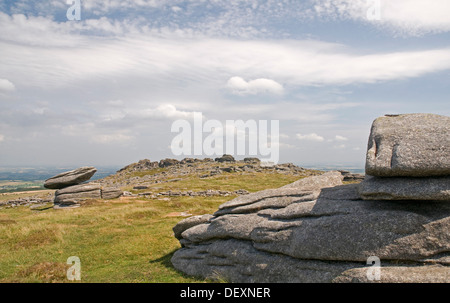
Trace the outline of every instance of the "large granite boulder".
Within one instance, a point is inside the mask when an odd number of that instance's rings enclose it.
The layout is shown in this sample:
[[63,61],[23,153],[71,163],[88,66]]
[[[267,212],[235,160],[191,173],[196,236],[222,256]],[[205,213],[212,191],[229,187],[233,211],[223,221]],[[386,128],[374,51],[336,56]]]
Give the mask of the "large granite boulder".
[[369,140],[366,161],[366,176],[360,187],[359,191],[362,198],[368,200],[450,200],[450,117],[428,114],[407,114],[405,115],[392,115],[378,118],[373,123]]
[[86,183],[88,184],[83,184],[72,186],[62,189],[56,191],[55,195],[54,204],[75,204],[83,200],[90,199],[102,199],[101,192],[101,185],[97,183]]
[[218,278],[233,282],[365,282],[369,279],[366,274],[371,267],[366,264],[369,257],[376,256],[381,260],[381,273],[379,282],[450,282],[449,270],[450,260],[450,203],[443,201],[384,201],[380,200],[366,201],[361,199],[358,193],[358,184],[342,185],[342,173],[330,172],[319,176],[302,179],[282,188],[263,191],[239,197],[222,205],[214,215],[185,219],[173,228],[183,247],[172,256],[172,264],[179,270],[187,274],[207,278]]
[[405,114],[401,115],[389,115],[378,118],[373,122],[368,144],[368,150],[366,160],[366,174],[379,177],[419,177],[442,176],[450,176],[450,117],[431,114]]
[[62,173],[48,179],[44,183],[44,187],[50,189],[60,189],[74,185],[77,185],[89,180],[93,176],[97,170],[95,167],[82,167],[77,169],[65,172]]

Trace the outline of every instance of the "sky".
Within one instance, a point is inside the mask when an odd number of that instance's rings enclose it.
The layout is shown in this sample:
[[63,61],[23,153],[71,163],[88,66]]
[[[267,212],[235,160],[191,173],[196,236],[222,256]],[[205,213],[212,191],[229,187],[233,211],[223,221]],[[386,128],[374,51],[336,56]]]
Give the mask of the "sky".
[[38,1],[23,0],[11,1],[0,0],[0,166],[107,166],[124,166],[142,159],[185,158],[173,155],[170,143],[177,134],[170,130],[174,121],[191,119],[199,111],[205,120],[279,121],[279,162],[290,162],[300,165],[341,165],[363,167],[370,128],[374,119],[385,114],[418,113],[450,114],[450,1],[396,0],[230,0],[226,1],[212,0],[81,0],[80,20],[68,20],[68,11],[77,2],[64,0]]

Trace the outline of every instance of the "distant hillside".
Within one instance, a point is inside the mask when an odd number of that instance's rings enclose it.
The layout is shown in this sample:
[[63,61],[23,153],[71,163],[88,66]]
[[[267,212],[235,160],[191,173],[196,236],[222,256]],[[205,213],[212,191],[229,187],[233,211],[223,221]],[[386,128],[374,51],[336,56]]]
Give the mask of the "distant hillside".
[[[63,172],[75,169],[78,167],[0,167],[0,180],[7,181],[43,181],[51,177]],[[107,176],[115,173],[120,167],[114,167],[97,167],[97,171],[91,180],[101,179]]]

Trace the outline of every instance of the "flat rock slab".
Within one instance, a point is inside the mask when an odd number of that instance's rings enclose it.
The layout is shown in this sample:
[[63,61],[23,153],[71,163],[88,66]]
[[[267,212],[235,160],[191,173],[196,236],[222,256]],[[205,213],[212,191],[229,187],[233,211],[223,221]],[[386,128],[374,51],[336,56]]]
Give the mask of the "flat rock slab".
[[115,199],[120,197],[121,195],[122,197],[123,192],[120,188],[110,187],[106,187],[108,188],[103,188],[101,191],[101,198],[104,199]]
[[450,201],[450,177],[426,177],[422,178],[418,177],[406,177],[402,178],[398,177],[387,178],[370,176],[366,175],[365,180],[360,184],[359,193],[364,200],[431,200],[429,201],[437,200]]
[[366,160],[366,174],[379,177],[418,177],[441,176],[450,176],[450,117],[431,114],[405,114],[403,115],[390,115],[378,118],[373,123],[369,139]]
[[[183,220],[174,228],[182,246],[173,256],[171,260],[175,268],[187,274],[207,278],[220,278],[232,282],[342,282],[355,281],[366,282],[363,274],[367,272],[367,259],[372,256],[380,257],[382,268],[387,267],[385,275],[381,272],[381,282],[417,282],[450,281],[448,270],[450,263],[450,203],[443,201],[363,201],[358,194],[358,184],[336,185],[329,173],[322,175],[323,180],[330,179],[331,187],[325,182],[320,190],[310,184],[322,184],[315,176],[313,180],[304,179],[292,186],[256,193],[245,199],[239,197],[223,205],[214,215]],[[298,199],[285,199],[286,191],[293,188],[300,192],[313,192]]]
[[96,183],[86,183],[88,184],[83,184],[72,186],[62,189],[56,191],[55,196],[54,203],[61,203],[76,202],[80,200],[93,199],[101,199],[101,185]]
[[71,186],[80,184],[83,182],[87,181],[94,175],[97,170],[95,167],[83,167],[70,171],[64,172],[46,180],[44,183],[44,187],[50,189],[60,189]]

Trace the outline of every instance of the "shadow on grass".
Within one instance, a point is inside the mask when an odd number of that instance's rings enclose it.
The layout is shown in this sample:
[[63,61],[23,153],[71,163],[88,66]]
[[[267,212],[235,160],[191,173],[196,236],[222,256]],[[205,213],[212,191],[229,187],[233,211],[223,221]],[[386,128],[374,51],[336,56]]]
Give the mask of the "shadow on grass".
[[53,209],[53,205],[51,206],[50,206],[43,208],[33,208],[32,211],[43,211],[51,209]]
[[176,269],[173,265],[171,261],[171,257],[172,258],[174,254],[178,249],[174,249],[174,250],[167,254],[159,258],[152,260],[149,261],[149,263],[153,264],[158,263],[167,268],[176,272],[181,276],[184,278],[191,279],[196,279],[196,277],[193,277],[186,274]]
[[172,264],[171,261],[171,259],[174,254],[178,249],[174,249],[174,250],[167,254],[159,258],[152,260],[149,261],[149,263],[158,263],[168,268],[176,270]]

